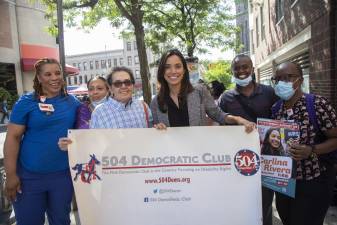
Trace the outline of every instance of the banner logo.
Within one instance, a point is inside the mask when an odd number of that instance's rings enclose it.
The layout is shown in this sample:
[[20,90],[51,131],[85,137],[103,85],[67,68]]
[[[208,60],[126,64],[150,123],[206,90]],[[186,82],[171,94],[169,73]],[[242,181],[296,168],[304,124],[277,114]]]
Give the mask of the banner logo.
[[85,183],[89,183],[90,185],[91,180],[97,180],[95,179],[101,180],[101,179],[96,173],[96,165],[100,165],[102,163],[96,158],[95,154],[91,154],[93,155],[90,155],[90,159],[88,163],[78,163],[71,169],[76,171],[76,176],[75,174],[74,180],[75,182],[78,178],[79,175],[80,177],[82,182]]
[[245,176],[251,176],[255,174],[256,174],[260,167],[260,159],[258,155],[254,152],[250,150],[246,149],[244,149],[237,152],[234,158],[234,162],[235,166],[239,173],[240,173]]

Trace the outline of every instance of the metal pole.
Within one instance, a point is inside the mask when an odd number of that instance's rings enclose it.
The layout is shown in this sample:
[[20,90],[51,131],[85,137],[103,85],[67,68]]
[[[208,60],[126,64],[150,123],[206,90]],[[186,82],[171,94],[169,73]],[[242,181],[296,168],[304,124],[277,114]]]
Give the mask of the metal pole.
[[63,0],[57,0],[57,15],[58,33],[59,55],[59,59],[63,72],[63,76],[65,80],[67,75],[66,73],[65,70],[65,59],[64,42],[64,38],[63,19],[63,10],[62,8],[63,4]]

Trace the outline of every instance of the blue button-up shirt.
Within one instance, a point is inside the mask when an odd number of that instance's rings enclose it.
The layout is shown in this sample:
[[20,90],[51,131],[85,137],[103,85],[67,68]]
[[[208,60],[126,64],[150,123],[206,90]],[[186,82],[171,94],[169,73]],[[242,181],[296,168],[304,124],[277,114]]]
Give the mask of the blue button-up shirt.
[[147,113],[150,127],[152,123],[152,116],[150,111],[147,105],[145,104],[147,109],[145,113],[143,102],[138,100],[130,100],[127,104],[120,102],[116,101],[115,99],[109,98],[109,100],[102,104],[96,107],[92,114],[90,124],[90,128],[94,129],[107,128],[146,128],[147,124],[146,113]]

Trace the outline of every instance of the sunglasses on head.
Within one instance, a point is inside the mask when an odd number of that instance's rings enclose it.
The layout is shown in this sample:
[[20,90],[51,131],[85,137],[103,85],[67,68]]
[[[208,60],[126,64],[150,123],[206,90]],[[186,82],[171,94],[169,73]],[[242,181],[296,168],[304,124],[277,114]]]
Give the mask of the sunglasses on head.
[[112,83],[112,85],[113,85],[117,88],[123,87],[122,86],[124,83],[124,86],[128,87],[134,84],[133,83],[132,81],[127,79],[128,80],[120,81],[118,80]]

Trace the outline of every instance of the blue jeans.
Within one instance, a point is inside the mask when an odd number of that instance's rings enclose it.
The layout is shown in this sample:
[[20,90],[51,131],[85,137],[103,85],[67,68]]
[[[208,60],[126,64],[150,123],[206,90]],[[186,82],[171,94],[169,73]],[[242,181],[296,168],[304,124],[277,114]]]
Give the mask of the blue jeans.
[[69,170],[52,173],[44,174],[33,173],[21,168],[18,173],[20,178],[22,194],[17,194],[17,200],[13,203],[17,224],[18,225],[44,225],[45,219],[45,213],[47,213],[48,221],[50,225],[70,225],[70,218],[71,202],[73,194],[73,189],[72,182]]

